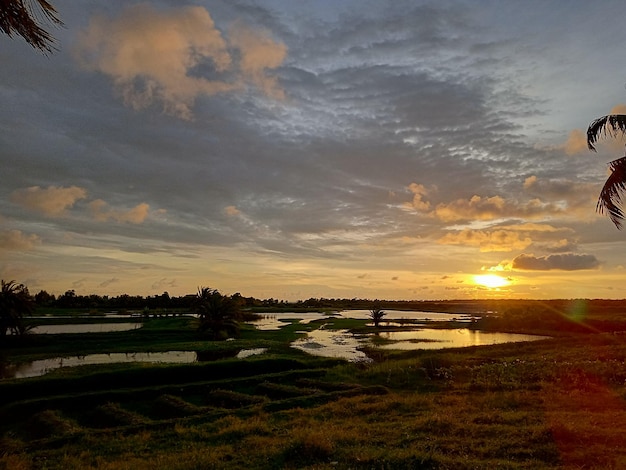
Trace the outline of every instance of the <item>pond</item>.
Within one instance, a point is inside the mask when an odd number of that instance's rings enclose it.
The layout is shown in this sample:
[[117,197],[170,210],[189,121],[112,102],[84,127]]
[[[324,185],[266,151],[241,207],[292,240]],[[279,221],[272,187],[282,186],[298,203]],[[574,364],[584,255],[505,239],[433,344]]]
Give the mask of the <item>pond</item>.
[[235,357],[241,359],[265,353],[267,348],[254,348],[228,352],[217,355],[211,352],[179,351],[153,352],[94,354],[82,356],[59,357],[34,361],[17,365],[11,364],[0,364],[0,379],[36,377],[44,375],[53,370],[63,367],[74,367],[84,365],[143,362],[150,363],[188,363],[212,361],[229,357]]

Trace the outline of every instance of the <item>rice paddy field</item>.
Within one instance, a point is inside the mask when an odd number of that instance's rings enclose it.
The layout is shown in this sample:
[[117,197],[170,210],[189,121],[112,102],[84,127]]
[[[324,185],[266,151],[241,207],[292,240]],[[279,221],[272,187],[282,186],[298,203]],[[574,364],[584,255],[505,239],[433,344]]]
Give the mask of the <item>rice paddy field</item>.
[[[626,334],[622,334],[620,311],[608,316],[597,316],[594,328],[556,330],[549,338],[537,341],[458,348],[399,350],[369,346],[364,351],[369,361],[355,361],[311,355],[290,343],[319,328],[349,328],[362,332],[374,328],[364,320],[337,322],[321,318],[308,323],[286,322],[282,328],[263,330],[245,324],[239,338],[228,341],[207,341],[198,337],[193,317],[151,318],[140,328],[102,333],[30,335],[23,341],[7,344],[1,349],[5,365],[73,354],[196,351],[206,359],[187,363],[117,363],[58,368],[38,377],[0,380],[0,468],[5,469],[546,469],[626,469]],[[263,351],[241,358],[236,355],[243,350]],[[597,328],[604,320],[608,328]]]

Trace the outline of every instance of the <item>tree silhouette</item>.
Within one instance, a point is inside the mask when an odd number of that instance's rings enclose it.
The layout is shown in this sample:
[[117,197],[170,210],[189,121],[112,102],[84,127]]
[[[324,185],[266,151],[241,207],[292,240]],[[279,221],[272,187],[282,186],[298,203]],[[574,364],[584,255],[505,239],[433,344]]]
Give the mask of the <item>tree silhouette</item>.
[[369,315],[373,322],[375,327],[378,327],[383,318],[386,314],[382,309],[378,307],[375,307],[370,310],[370,315]]
[[239,335],[239,326],[240,312],[238,304],[232,299],[219,293],[216,289],[212,289],[207,287],[199,287],[194,303],[194,311],[199,317],[200,322],[199,331],[212,337],[212,339],[226,339],[227,337]]
[[[597,211],[603,214],[606,213],[618,229],[621,229],[624,216],[624,212],[622,206],[622,198],[626,188],[626,156],[609,162],[609,168],[611,172],[604,185],[601,191],[597,205]],[[595,145],[600,137],[605,136],[609,134],[614,137],[619,134],[626,135],[626,115],[606,115],[591,122],[587,131],[587,142],[589,150],[596,151]]]
[[27,287],[22,284],[18,284],[14,281],[6,282],[2,279],[0,282],[0,338],[4,338],[8,333],[18,335],[23,335],[26,331],[23,321],[23,316],[26,314],[31,315],[34,310],[34,302],[28,291]]
[[62,26],[63,22],[60,19],[56,10],[50,3],[45,0],[0,0],[0,29],[11,38],[15,34],[24,38],[29,45],[45,53],[49,53],[56,50],[54,37],[43,28],[43,24],[47,23],[56,26]]

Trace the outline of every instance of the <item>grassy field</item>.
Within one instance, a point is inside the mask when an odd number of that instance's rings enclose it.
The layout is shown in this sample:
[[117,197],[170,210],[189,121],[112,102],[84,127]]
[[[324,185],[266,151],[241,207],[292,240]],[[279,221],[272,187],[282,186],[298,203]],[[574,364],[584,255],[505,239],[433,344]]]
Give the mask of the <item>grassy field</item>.
[[[220,351],[262,347],[268,352],[242,360],[232,358],[184,365],[119,364],[61,369],[38,378],[0,381],[0,469],[300,469],[504,469],[580,468],[626,469],[626,336],[618,332],[572,332],[544,341],[438,351],[367,351],[376,362],[359,364],[314,357],[289,347],[289,343],[303,333],[303,325],[289,324],[279,330],[258,331],[246,326],[236,341],[209,342],[197,337],[193,318],[150,319],[142,329],[116,333],[40,336],[1,349],[3,355],[15,361],[78,353],[181,350]],[[351,321],[350,327],[364,329],[364,323]],[[317,328],[324,322],[312,322],[307,328]]]

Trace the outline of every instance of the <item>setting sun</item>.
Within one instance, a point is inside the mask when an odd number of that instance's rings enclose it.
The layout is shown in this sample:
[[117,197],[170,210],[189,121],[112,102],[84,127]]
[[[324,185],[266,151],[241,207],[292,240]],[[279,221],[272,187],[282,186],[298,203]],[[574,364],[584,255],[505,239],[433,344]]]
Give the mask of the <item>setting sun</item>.
[[474,282],[479,285],[489,288],[498,288],[503,287],[510,284],[510,281],[505,278],[499,276],[494,274],[487,274],[485,275],[478,275],[474,276]]

